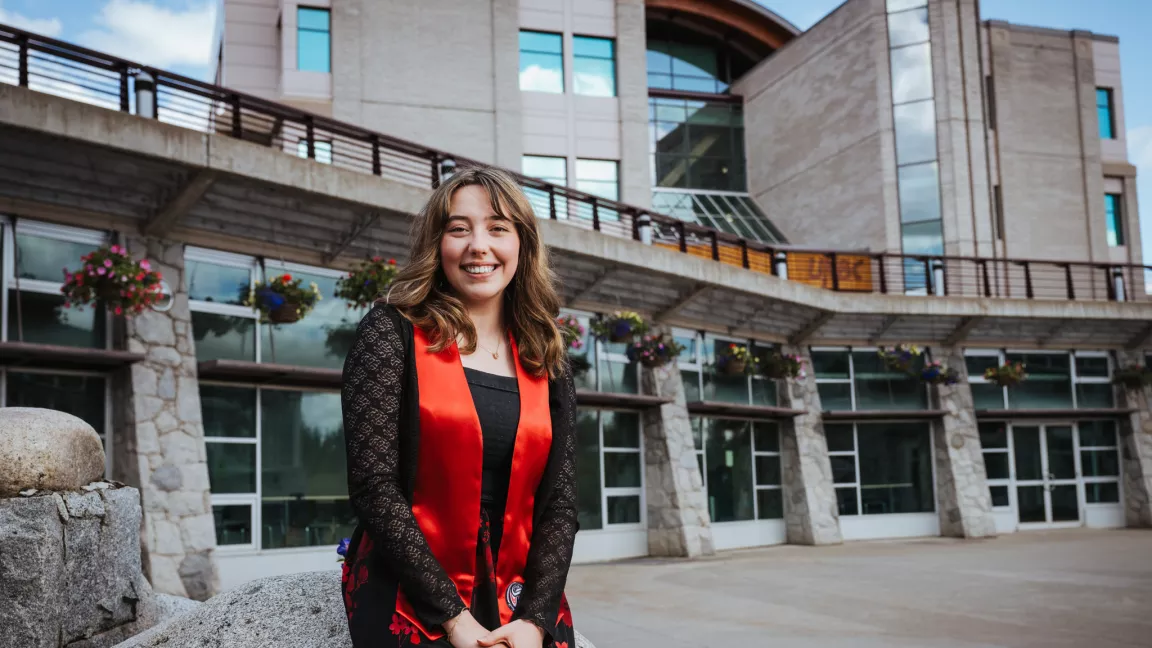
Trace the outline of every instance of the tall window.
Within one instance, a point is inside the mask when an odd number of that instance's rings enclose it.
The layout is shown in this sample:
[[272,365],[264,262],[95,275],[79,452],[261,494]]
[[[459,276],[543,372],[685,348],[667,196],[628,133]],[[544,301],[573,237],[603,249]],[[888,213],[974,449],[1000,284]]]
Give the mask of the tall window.
[[583,95],[609,97],[616,95],[615,61],[614,39],[579,36],[574,36],[573,41],[573,75],[574,93]]
[[1110,193],[1105,195],[1105,209],[1108,245],[1113,247],[1125,245],[1125,236],[1123,224],[1123,220],[1122,195]]
[[[849,350],[835,349],[815,349],[811,351],[812,365],[824,411],[911,410],[927,409],[927,389],[918,378],[903,372],[889,370],[874,349],[854,349]],[[916,362],[923,362],[922,356]]]
[[[563,157],[524,155],[522,159],[522,173],[527,176],[537,178],[559,186],[567,186],[567,159]],[[567,199],[562,196],[550,196],[548,192],[530,186],[525,188],[525,193],[538,218],[548,219],[552,217],[551,210],[555,207],[557,218],[568,218],[568,212]]]
[[652,156],[653,186],[742,192],[746,190],[743,116],[740,104],[654,97],[649,99],[650,125],[650,149]]
[[878,514],[930,512],[934,510],[934,499],[930,429],[927,423],[826,424],[825,429],[840,516]]
[[1113,99],[1113,90],[1110,88],[1096,88],[1096,102],[1099,126],[1100,137],[1103,139],[1116,139],[1116,128]]
[[[1095,408],[1115,408],[1114,396],[1110,380],[1112,373],[1111,358],[1107,352],[1099,351],[1013,353],[996,350],[965,350],[965,359],[976,410]],[[1027,367],[1027,380],[1009,389],[984,380],[984,371],[1007,362],[1021,362]]]
[[707,493],[710,519],[714,523],[783,518],[782,487],[778,429],[775,424],[729,419],[693,417],[692,428],[698,463]]
[[[81,256],[107,243],[106,236],[101,232],[22,220],[15,227],[1,218],[3,242],[3,275],[6,289],[0,296],[5,316],[0,321],[3,340],[53,345],[104,348],[109,346],[108,317],[101,306],[88,306],[82,311],[64,308],[60,288],[63,278],[62,267],[72,272],[81,268]],[[106,471],[110,476],[112,467],[110,385],[107,374],[99,371],[50,368],[38,362],[27,365],[0,368],[0,407],[34,407],[62,411],[78,417],[93,427],[106,449]]]
[[577,432],[578,454],[577,458],[578,512],[581,530],[593,530],[617,525],[640,524],[643,519],[643,468],[640,414],[633,412],[588,409],[581,408],[578,415]]
[[326,9],[303,7],[297,7],[297,70],[330,73],[331,69],[331,48],[330,11]]
[[347,497],[345,455],[339,393],[201,383],[201,399],[213,509],[216,520],[217,545],[264,549],[332,545],[351,534],[356,522]]
[[618,173],[618,162],[606,160],[576,159],[576,188],[587,193],[615,201],[619,199]]
[[520,89],[524,91],[564,93],[563,56],[563,47],[561,34],[530,31],[520,31]]
[[1011,455],[1007,422],[980,422],[978,426],[979,433],[992,505],[994,507],[1011,507],[1010,487],[1011,485],[1010,476]]

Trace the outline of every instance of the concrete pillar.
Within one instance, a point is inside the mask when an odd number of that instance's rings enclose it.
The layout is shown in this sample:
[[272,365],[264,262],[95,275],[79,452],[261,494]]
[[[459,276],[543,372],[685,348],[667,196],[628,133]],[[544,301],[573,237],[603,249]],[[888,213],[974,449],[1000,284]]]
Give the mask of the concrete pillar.
[[648,149],[649,126],[645,5],[644,0],[616,0],[616,45],[617,92],[619,103],[620,143],[619,187],[621,201],[640,207],[650,207],[652,203],[652,187]]
[[678,365],[674,362],[655,369],[642,368],[642,388],[644,394],[672,398],[672,402],[646,412],[644,416],[645,472],[649,555],[691,558],[715,553],[705,490],[697,461],[684,390]]
[[783,352],[801,354],[808,371],[803,379],[777,381],[780,406],[806,411],[806,413],[781,422],[781,459],[783,475],[784,514],[788,544],[820,545],[837,544],[842,542],[835,491],[833,485],[831,466],[822,419],[822,409],[808,348],[783,349]]
[[184,283],[184,244],[133,237],[126,244],[135,258],[148,258],[172,289],[174,297],[171,309],[164,313],[150,310],[126,320],[127,350],[145,354],[145,360],[132,365],[124,396],[116,445],[118,478],[140,489],[144,515],[142,530],[143,567],[155,591],[203,600],[217,593],[218,581],[213,555],[215,539],[197,373],[187,292]]
[[968,382],[964,358],[961,349],[937,349],[937,353],[947,367],[960,371],[961,381],[954,386],[931,386],[933,402],[946,412],[941,420],[933,423],[937,509],[940,520],[941,535],[949,537],[972,538],[996,536],[986,472],[975,414],[972,392]]
[[[1134,408],[1134,412],[1120,422],[1120,438],[1122,462],[1122,486],[1126,512],[1126,524],[1130,527],[1152,528],[1152,393],[1148,387],[1135,390],[1117,387],[1119,407]],[[1144,363],[1143,352],[1120,352],[1118,356],[1119,366]]]

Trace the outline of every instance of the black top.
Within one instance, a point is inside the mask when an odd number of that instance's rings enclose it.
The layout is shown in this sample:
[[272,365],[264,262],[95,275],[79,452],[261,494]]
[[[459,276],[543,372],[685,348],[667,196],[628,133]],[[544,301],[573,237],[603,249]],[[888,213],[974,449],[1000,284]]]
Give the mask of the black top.
[[520,402],[516,377],[506,377],[465,367],[464,371],[481,427],[483,440],[483,470],[481,503],[495,520],[502,519],[506,503],[519,417]]
[[[343,371],[342,407],[348,464],[349,498],[362,526],[371,536],[383,566],[398,582],[422,623],[436,627],[466,608],[450,578],[432,554],[411,510],[419,446],[419,395],[415,364],[413,327],[394,307],[377,306],[362,319]],[[549,632],[554,628],[571,560],[577,525],[575,464],[576,426],[575,388],[570,370],[548,383],[553,441],[534,502],[532,537],[523,576],[526,583],[512,618],[524,618]]]

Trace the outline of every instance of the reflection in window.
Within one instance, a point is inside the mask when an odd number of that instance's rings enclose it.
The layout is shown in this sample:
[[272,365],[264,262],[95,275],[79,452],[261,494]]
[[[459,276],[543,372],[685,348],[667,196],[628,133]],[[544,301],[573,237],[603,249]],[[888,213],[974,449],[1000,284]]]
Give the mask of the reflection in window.
[[103,306],[98,303],[80,308],[65,308],[63,295],[11,289],[9,293],[8,312],[8,340],[62,346],[93,348],[107,348],[106,326],[107,318]]
[[267,548],[335,544],[352,533],[356,519],[347,498],[347,483],[340,394],[332,392],[310,392],[263,389],[261,393],[261,491],[263,547]]
[[[858,410],[919,410],[927,408],[927,389],[919,379],[906,373],[889,370],[875,350],[820,350],[811,352],[812,363],[822,406],[825,411]],[[923,365],[924,355],[915,360],[914,369]]]
[[579,36],[574,36],[573,41],[573,75],[574,93],[592,96],[610,97],[616,95],[614,39]]
[[564,93],[562,44],[562,38],[560,34],[529,31],[520,31],[520,90],[525,91],[556,93]]
[[750,424],[746,422],[722,419],[705,419],[704,442],[705,470],[710,517],[713,523],[744,520],[754,519],[754,492],[752,452]]
[[221,546],[232,545],[248,545],[252,543],[251,527],[252,513],[250,505],[216,505],[212,507],[215,525],[217,545]]
[[214,360],[232,360],[255,361],[255,320],[251,318],[192,311],[191,316],[193,334],[196,350],[196,356],[199,361]]
[[[937,163],[935,161],[898,168],[899,200],[902,223],[914,223],[928,221],[940,221],[941,213]],[[933,157],[935,157],[935,138],[933,133],[931,144]]]
[[1009,408],[1017,409],[1068,408],[1073,406],[1072,396],[1071,359],[1068,353],[1051,354],[1041,353],[1028,353],[1026,354],[1006,354],[1005,358],[1008,363],[1022,362],[1027,368],[1028,378],[1008,391]]
[[[522,172],[525,176],[537,178],[561,187],[567,186],[567,160],[563,157],[524,155],[522,159]],[[567,198],[558,195],[551,199],[548,192],[531,187],[526,187],[525,192],[537,217],[547,219],[552,217],[553,201],[557,218],[568,218]]]
[[106,408],[106,378],[102,376],[21,372],[10,369],[6,376],[5,407],[31,407],[61,411],[75,416],[91,426],[107,447],[107,432],[105,424]]
[[18,276],[22,279],[29,279],[56,282],[64,282],[63,269],[74,272],[84,266],[80,258],[100,247],[92,244],[74,242],[34,235],[20,233],[15,236],[16,254],[18,258]]
[[649,98],[650,150],[653,156],[654,186],[744,192],[746,187],[743,141],[744,133],[742,108],[739,104],[663,98]]
[[[928,16],[927,8],[916,11],[903,11],[899,13],[891,13],[888,18],[889,38],[891,47],[899,47],[929,41]],[[890,7],[889,11],[893,11]]]
[[933,94],[931,55],[930,44],[924,44],[910,46],[892,50],[891,59],[894,104],[900,104],[932,98]]
[[[332,157],[333,145],[331,141],[321,140],[313,140],[313,149],[314,159],[318,162],[325,164],[332,164]],[[302,158],[308,158],[308,143],[307,139],[302,139],[298,141],[297,150],[297,155]]]
[[251,268],[229,266],[193,260],[186,261],[185,275],[188,288],[188,298],[191,300],[238,305],[242,303],[242,295],[251,287]]
[[576,159],[576,188],[584,192],[614,201],[619,200],[618,171],[618,165],[617,161],[584,159]]
[[1105,194],[1106,233],[1108,245],[1113,247],[1126,245],[1123,223],[1122,194]]
[[[856,438],[858,442],[855,458],[858,465],[858,483],[855,488],[837,487],[838,500],[841,497],[841,515],[860,514],[864,515],[879,514],[930,512],[934,510],[934,497],[929,426],[921,423],[856,424]],[[859,503],[850,501],[852,495],[858,495]]]
[[580,408],[577,423],[577,477],[578,513],[581,529],[599,529],[606,525],[640,523],[643,487],[643,461],[640,437],[641,421],[638,413]]
[[331,73],[331,50],[330,11],[325,9],[297,7],[297,70],[327,73]]
[[667,41],[649,38],[647,56],[648,88],[719,94],[727,92],[732,76],[728,69],[728,55],[723,51],[709,45]]
[[577,426],[577,502],[579,526],[581,530],[595,530],[603,527],[600,457],[599,421],[597,411],[581,408],[578,413]]
[[[894,107],[893,114],[895,125],[897,164],[902,165],[936,160],[937,156],[937,148],[935,122],[935,105],[933,100],[925,100]],[[909,220],[906,214],[904,220]]]
[[1116,122],[1114,114],[1113,99],[1113,90],[1110,88],[1096,88],[1096,102],[1099,127],[1099,134],[1102,139],[1116,139]]
[[323,298],[318,301],[307,317],[291,324],[269,324],[261,326],[261,362],[337,369],[342,367],[354,337],[356,327],[364,314],[361,310],[350,308],[348,302],[330,297],[335,291],[336,278],[329,275],[312,274],[296,271],[291,275],[302,280],[302,287],[316,282]]

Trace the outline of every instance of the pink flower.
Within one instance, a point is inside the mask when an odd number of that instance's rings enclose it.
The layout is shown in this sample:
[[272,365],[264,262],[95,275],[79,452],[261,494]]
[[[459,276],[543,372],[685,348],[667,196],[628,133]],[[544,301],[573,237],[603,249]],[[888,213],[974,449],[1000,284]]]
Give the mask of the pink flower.
[[140,268],[144,270],[144,271],[148,271],[152,269],[149,262],[145,259],[146,260],[141,260],[139,264]]
[[98,267],[96,271],[98,275],[105,275],[107,270],[103,267]]
[[121,307],[119,306],[117,306],[114,311],[116,315],[121,315],[122,313],[123,312]]
[[112,245],[110,249],[111,252],[117,254],[121,254],[121,248],[116,245]]
[[111,260],[112,259],[105,259],[103,264],[105,268],[111,268],[113,264]]

